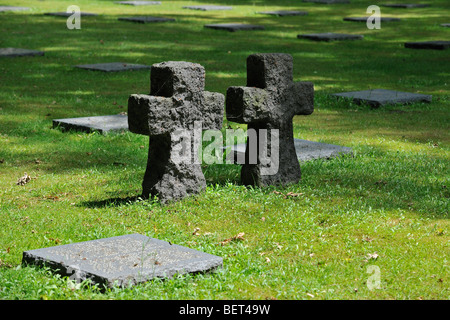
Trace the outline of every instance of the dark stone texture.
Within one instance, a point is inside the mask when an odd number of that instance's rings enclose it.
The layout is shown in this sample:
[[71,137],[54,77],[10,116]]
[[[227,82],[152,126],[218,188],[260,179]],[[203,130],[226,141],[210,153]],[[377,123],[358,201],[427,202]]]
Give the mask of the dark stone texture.
[[[73,15],[75,13],[71,12],[46,12],[48,13],[44,13],[44,15],[51,16],[69,17]],[[87,16],[98,16],[98,14],[84,12],[80,12],[80,16],[86,17]]]
[[126,5],[130,5],[137,6],[144,5],[159,5],[162,3],[159,1],[118,1],[114,3]]
[[431,5],[427,4],[382,4],[380,5],[385,7],[402,8],[421,8],[428,7]]
[[308,12],[304,11],[293,11],[285,10],[282,10],[278,11],[272,11],[258,12],[259,14],[263,14],[281,16],[301,16],[308,15]]
[[425,41],[423,42],[407,42],[404,44],[405,48],[418,49],[424,49],[441,50],[445,50],[449,48],[450,48],[450,41]]
[[182,8],[187,9],[204,11],[223,10],[230,10],[234,9],[230,6],[224,6],[206,5],[202,5],[198,6],[185,6]]
[[[368,22],[366,21],[370,18],[368,17],[347,17],[343,19],[344,21],[361,22]],[[384,17],[380,17],[380,21],[383,22],[394,22],[402,20],[398,18]]]
[[114,62],[112,63],[88,64],[75,66],[75,67],[90,70],[96,71],[111,72],[116,72],[132,70],[149,69],[150,69],[150,66],[137,64],[132,64],[120,62]]
[[443,27],[450,27],[450,23],[445,23],[440,25]]
[[[128,118],[130,131],[136,133],[150,136],[148,161],[143,183],[143,198],[157,195],[162,203],[173,200],[178,200],[190,195],[203,191],[207,185],[202,172],[199,160],[199,141],[190,134],[188,142],[181,142],[178,130],[193,130],[222,129],[224,98],[222,94],[204,91],[205,81],[205,70],[201,65],[183,61],[173,62],[158,63],[152,66],[150,95],[138,94],[130,95],[128,103]],[[175,150],[183,143],[189,158],[181,159]]]
[[[342,155],[353,155],[353,151],[352,148],[335,145],[305,140],[297,139],[295,137],[294,142],[297,157],[299,161],[304,162],[317,159],[329,159],[339,157]],[[231,146],[224,147],[224,149],[229,149],[231,152],[227,156],[227,160],[239,165],[239,159],[245,159],[246,145],[245,143]]]
[[348,0],[303,0],[303,2],[309,2],[325,4],[341,4],[350,3],[350,1]]
[[122,115],[117,115],[98,116],[86,117],[73,118],[59,119],[53,119],[53,128],[59,128],[63,130],[75,130],[79,131],[88,132],[97,131],[101,133],[105,133],[111,131],[128,131],[128,119],[127,115]]
[[167,22],[172,22],[176,19],[159,17],[145,16],[138,16],[136,17],[124,17],[118,18],[118,20],[123,21],[128,21],[138,23],[148,23]]
[[393,104],[404,104],[418,102],[431,102],[433,96],[429,95],[395,91],[383,89],[372,89],[374,90],[359,91],[342,93],[332,94],[337,97],[342,97],[352,99],[356,103],[366,103],[373,107],[379,107],[384,105]]
[[223,266],[223,259],[217,256],[138,234],[120,236],[32,250],[23,252],[22,264],[29,265],[47,266],[56,273],[66,276],[78,283],[88,279],[94,284],[98,284],[107,287],[120,286],[125,287],[138,284],[157,278],[170,278],[177,274],[207,272]]
[[[295,115],[310,115],[313,111],[314,90],[312,82],[293,82],[293,60],[291,55],[278,53],[252,54],[247,59],[247,87],[228,87],[226,101],[226,116],[229,121],[248,124],[248,131],[255,130],[258,148],[257,155],[252,154],[247,147],[246,154],[246,160],[241,171],[241,180],[243,184],[260,186],[275,185],[284,185],[298,182],[301,177],[300,167],[296,154],[293,137],[293,129],[292,120]],[[272,134],[278,130],[279,144],[272,142]],[[271,154],[271,160],[267,161],[261,157],[261,153],[269,154],[268,149]],[[267,174],[273,167],[279,168],[275,173]],[[278,161],[272,159],[272,154],[278,154]],[[255,163],[249,160],[256,157]],[[265,135],[260,129],[267,130]],[[270,132],[271,139],[267,138]]]
[[308,34],[298,35],[298,38],[303,38],[316,41],[327,41],[346,40],[358,40],[363,39],[363,35],[346,34],[334,33],[318,33],[316,34]]
[[0,57],[12,57],[31,56],[43,56],[45,52],[41,51],[31,50],[27,49],[17,48],[0,48]]
[[265,30],[264,26],[247,24],[242,24],[226,23],[224,24],[210,24],[203,26],[206,28],[210,28],[218,30],[224,30],[232,32],[244,30]]
[[30,8],[26,7],[9,6],[0,6],[0,12],[15,11],[23,11],[30,10]]

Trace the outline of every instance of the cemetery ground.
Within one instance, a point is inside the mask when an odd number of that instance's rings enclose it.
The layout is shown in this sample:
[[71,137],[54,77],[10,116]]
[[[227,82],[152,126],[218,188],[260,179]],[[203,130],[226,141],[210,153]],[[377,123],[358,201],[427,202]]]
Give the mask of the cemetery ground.
[[[400,22],[382,23],[380,30],[369,30],[364,23],[342,21],[346,16],[364,16],[370,1],[352,0],[350,4],[325,5],[295,1],[213,1],[216,5],[233,6],[233,10],[211,11],[186,10],[181,7],[209,3],[205,1],[162,1],[161,5],[143,6],[123,6],[110,1],[18,1],[3,3],[32,8],[28,11],[0,13],[1,47],[15,47],[46,51],[43,57],[0,58],[0,298],[5,299],[434,299],[449,299],[449,179],[450,139],[449,50],[416,50],[403,47],[405,41],[449,40],[449,30],[439,25],[448,22],[449,5],[447,0],[421,2],[433,3],[431,7],[410,9],[382,8],[382,15],[402,18]],[[315,109],[312,115],[294,117],[294,137],[351,147],[355,155],[328,160],[317,160],[301,163],[302,179],[298,184],[282,187],[247,187],[240,184],[240,165],[203,165],[203,171],[208,182],[206,192],[163,206],[158,201],[139,199],[148,150],[148,137],[125,132],[101,134],[52,129],[52,119],[126,113],[128,95],[149,92],[150,70],[108,73],[76,69],[74,65],[120,61],[130,63],[150,65],[164,61],[187,61],[202,64],[206,70],[206,90],[225,94],[228,87],[246,85],[246,56],[260,52],[283,52],[293,55],[295,81],[312,81],[315,89]],[[207,274],[177,276],[171,279],[150,281],[133,287],[102,290],[86,283],[77,284],[46,269],[22,265],[22,252],[29,250],[128,234],[137,233],[223,257],[223,268]],[[432,102],[374,108],[330,96],[334,93],[378,88],[434,95]],[[65,11],[72,4],[99,16],[82,17],[80,30],[67,30],[65,18],[43,15],[47,12]],[[299,33],[333,32],[363,34],[364,40],[319,42],[296,38]],[[265,30],[229,32],[204,28],[204,24],[242,22],[265,26]],[[140,15],[174,18],[174,22],[140,24],[118,21],[119,17]],[[275,10],[307,10],[309,15],[278,17],[255,13]],[[223,129],[245,127],[225,120]],[[30,177],[23,185],[16,184],[25,173]],[[380,281],[378,288],[370,287],[375,275]]]

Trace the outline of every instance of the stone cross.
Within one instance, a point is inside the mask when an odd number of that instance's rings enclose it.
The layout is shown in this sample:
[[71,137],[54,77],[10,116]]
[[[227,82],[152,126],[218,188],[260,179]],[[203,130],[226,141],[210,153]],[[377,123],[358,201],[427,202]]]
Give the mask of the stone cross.
[[[298,182],[301,177],[300,165],[296,153],[293,137],[293,127],[292,120],[295,115],[310,115],[313,111],[314,90],[312,82],[293,82],[293,59],[291,55],[278,53],[270,53],[266,54],[252,54],[247,59],[247,87],[228,87],[226,101],[226,116],[229,121],[248,124],[248,134],[245,163],[241,170],[241,180],[243,184],[260,186],[275,185],[284,185]],[[263,154],[269,155],[269,148],[271,161],[264,160]],[[257,141],[256,145],[251,143],[252,138]],[[268,170],[270,166],[276,170]],[[252,137],[249,132],[255,133]],[[269,140],[268,132],[271,132]]]
[[197,193],[205,189],[206,183],[201,167],[198,154],[201,144],[201,130],[220,130],[222,126],[224,109],[224,98],[223,94],[204,91],[205,81],[205,70],[201,65],[182,61],[171,61],[154,64],[151,68],[151,82],[150,95],[134,94],[129,97],[128,104],[128,122],[130,131],[136,133],[150,136],[147,168],[144,176],[142,197],[146,198],[157,195],[162,203],[172,200],[178,200]]

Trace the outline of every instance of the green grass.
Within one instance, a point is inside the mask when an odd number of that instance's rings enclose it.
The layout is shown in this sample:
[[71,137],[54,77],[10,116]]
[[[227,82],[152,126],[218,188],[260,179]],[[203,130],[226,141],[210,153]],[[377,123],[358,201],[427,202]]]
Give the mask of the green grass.
[[[450,143],[449,72],[448,51],[412,50],[403,48],[404,41],[449,39],[449,30],[438,25],[448,22],[449,1],[432,1],[432,7],[406,10],[382,7],[382,14],[404,18],[400,23],[382,23],[382,30],[368,30],[364,24],[341,21],[344,16],[364,16],[368,2],[353,0],[351,4],[326,6],[296,1],[215,1],[215,4],[234,5],[235,11],[202,12],[180,9],[186,5],[202,4],[207,1],[164,1],[161,6],[132,7],[115,5],[110,1],[34,1],[16,0],[13,5],[33,7],[31,12],[0,13],[0,47],[20,47],[47,51],[45,57],[0,59],[0,299],[420,299],[449,299],[449,167]],[[294,137],[353,147],[354,157],[302,163],[302,182],[288,187],[247,188],[239,184],[240,168],[234,165],[213,165],[203,167],[208,184],[205,193],[166,206],[138,199],[147,158],[148,138],[130,133],[110,134],[63,132],[52,128],[52,119],[125,112],[129,94],[149,92],[149,71],[107,74],[74,69],[75,64],[121,61],[151,65],[162,61],[179,60],[201,63],[206,69],[206,90],[224,93],[229,86],[246,84],[246,56],[256,52],[284,52],[294,56],[294,80],[315,82],[315,111],[311,116],[294,118]],[[114,288],[105,292],[85,284],[78,288],[45,269],[21,266],[22,253],[27,250],[121,235],[139,233],[224,257],[224,268],[208,275],[182,276],[166,281],[154,281],[131,288]],[[379,88],[433,94],[433,102],[375,109],[332,98],[329,93]],[[81,30],[67,30],[65,18],[42,16],[47,11],[64,11],[71,4],[78,4],[83,11],[101,13],[98,17],[82,18]],[[319,43],[297,39],[297,34],[323,31],[357,33],[366,36],[362,41]],[[239,21],[266,25],[266,31],[228,33],[202,28],[205,23]],[[116,21],[119,16],[140,14],[175,17],[176,23],[142,25]],[[299,9],[310,11],[308,16],[279,18],[255,14],[260,10]],[[379,266],[381,289],[368,290],[369,266]],[[234,236],[244,231],[243,240],[221,245],[221,241]],[[20,187],[15,182],[26,172],[34,179]],[[272,191],[300,193],[298,197],[285,197]]]

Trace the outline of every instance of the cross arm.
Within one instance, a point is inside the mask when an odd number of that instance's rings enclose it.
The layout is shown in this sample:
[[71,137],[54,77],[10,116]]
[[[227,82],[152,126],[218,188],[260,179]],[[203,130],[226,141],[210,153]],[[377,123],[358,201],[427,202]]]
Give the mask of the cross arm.
[[292,99],[290,104],[294,106],[294,115],[308,115],[314,112],[314,86],[312,82],[295,82],[291,90],[291,95],[289,95],[289,99]]
[[246,123],[262,121],[267,121],[271,116],[271,111],[269,97],[269,93],[264,89],[253,87],[238,87],[232,86],[227,89],[226,100],[226,115],[228,120],[240,123]]
[[141,94],[132,94],[128,100],[128,120],[129,130],[134,133],[145,135],[158,135],[172,132],[175,128],[180,127],[180,119],[177,115],[177,111],[174,105],[172,98],[168,98]]

